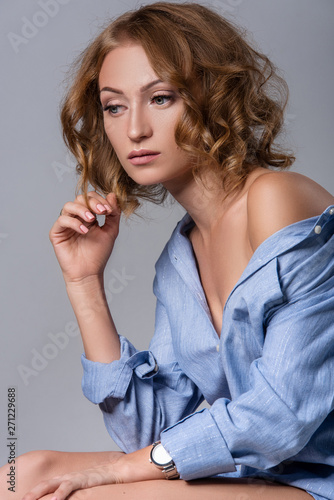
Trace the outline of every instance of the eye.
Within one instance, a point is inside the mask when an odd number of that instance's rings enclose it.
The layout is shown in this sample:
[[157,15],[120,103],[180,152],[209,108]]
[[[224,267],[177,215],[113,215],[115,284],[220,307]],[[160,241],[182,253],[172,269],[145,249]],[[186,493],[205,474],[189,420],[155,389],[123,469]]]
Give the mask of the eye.
[[104,112],[108,112],[109,114],[114,115],[118,114],[121,110],[122,106],[120,105],[112,105],[112,104],[104,107],[103,110]]
[[172,98],[172,96],[171,95],[161,94],[162,95],[157,95],[152,98],[152,101],[156,103],[156,104],[160,106],[165,104],[171,100]]

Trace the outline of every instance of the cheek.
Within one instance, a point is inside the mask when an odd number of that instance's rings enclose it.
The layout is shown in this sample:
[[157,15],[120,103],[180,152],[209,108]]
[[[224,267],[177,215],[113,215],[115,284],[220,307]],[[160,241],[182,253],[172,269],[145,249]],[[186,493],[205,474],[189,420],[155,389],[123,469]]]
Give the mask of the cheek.
[[166,117],[162,117],[155,121],[154,128],[155,132],[155,136],[159,142],[160,140],[162,145],[167,146],[169,149],[174,151],[177,147],[175,139],[175,134],[176,126],[178,122],[175,122],[175,120],[171,120]]
[[115,128],[113,125],[106,123],[105,122],[104,127],[105,133],[111,144],[115,150],[116,151],[120,142],[120,136],[119,129]]

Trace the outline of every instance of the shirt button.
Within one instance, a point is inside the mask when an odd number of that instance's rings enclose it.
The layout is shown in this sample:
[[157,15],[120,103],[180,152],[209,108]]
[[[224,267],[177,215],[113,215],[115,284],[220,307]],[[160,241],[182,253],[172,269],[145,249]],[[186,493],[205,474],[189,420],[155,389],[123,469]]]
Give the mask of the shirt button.
[[334,214],[334,208],[332,208],[329,210],[329,214],[332,215]]
[[217,352],[219,352],[219,344],[217,344],[216,349]]
[[314,231],[316,234],[320,234],[322,230],[322,227],[320,225],[316,225],[314,229]]

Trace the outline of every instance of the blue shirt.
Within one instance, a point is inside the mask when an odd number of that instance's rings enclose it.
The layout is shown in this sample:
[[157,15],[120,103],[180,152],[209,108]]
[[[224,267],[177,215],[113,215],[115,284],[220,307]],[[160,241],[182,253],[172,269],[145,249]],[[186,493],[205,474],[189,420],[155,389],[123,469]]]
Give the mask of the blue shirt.
[[[322,215],[293,224],[273,234],[258,247],[225,304],[220,338],[213,327],[210,312],[200,280],[192,247],[187,232],[194,224],[188,214],[179,222],[156,264],[156,274],[153,288],[157,299],[155,332],[148,351],[138,351],[125,337],[121,336],[121,359],[108,364],[93,362],[82,356],[84,393],[89,400],[100,405],[108,431],[116,443],[127,453],[144,447],[160,439],[173,458],[181,477],[186,480],[217,475],[245,477],[254,476],[281,482],[304,489],[317,498],[334,499],[334,218],[334,207],[329,207]],[[196,412],[196,408],[204,399],[212,406]]]

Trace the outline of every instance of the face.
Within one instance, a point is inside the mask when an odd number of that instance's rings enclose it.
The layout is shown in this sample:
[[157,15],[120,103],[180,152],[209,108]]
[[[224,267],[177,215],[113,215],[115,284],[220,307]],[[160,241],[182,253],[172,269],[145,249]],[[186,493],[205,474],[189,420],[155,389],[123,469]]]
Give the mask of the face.
[[105,131],[124,169],[135,182],[142,185],[163,184],[168,190],[174,186],[178,188],[191,177],[191,170],[188,155],[177,146],[175,140],[175,129],[184,109],[184,104],[176,89],[172,85],[160,80],[151,66],[144,50],[140,45],[133,44],[119,46],[106,56],[101,69],[99,77],[100,98],[103,110]]

